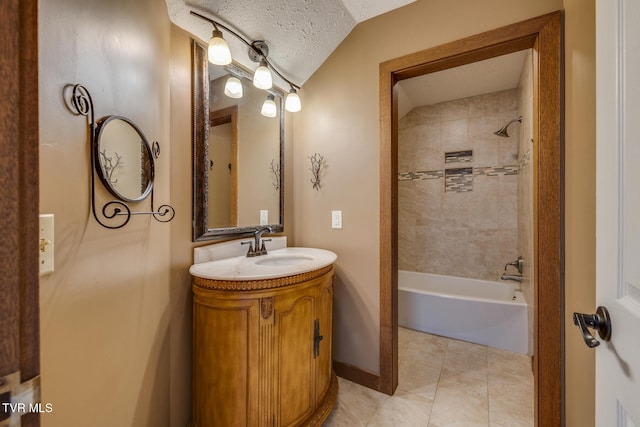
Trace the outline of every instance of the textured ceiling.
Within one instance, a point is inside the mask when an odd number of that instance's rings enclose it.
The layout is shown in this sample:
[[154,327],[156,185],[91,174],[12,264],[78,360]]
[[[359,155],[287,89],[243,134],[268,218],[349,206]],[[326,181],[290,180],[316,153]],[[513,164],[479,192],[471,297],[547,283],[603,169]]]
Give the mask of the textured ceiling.
[[[218,0],[166,0],[169,16],[173,23],[206,42],[211,37],[212,25],[191,15],[191,10],[210,17],[235,30],[249,40],[265,40],[269,48],[269,60],[284,75],[295,84],[301,85],[312,75],[358,23],[410,3],[417,0]],[[251,70],[257,66],[247,56],[247,47],[233,36],[225,34],[225,38],[229,44],[234,60]],[[284,90],[289,88],[281,81],[276,81]]]

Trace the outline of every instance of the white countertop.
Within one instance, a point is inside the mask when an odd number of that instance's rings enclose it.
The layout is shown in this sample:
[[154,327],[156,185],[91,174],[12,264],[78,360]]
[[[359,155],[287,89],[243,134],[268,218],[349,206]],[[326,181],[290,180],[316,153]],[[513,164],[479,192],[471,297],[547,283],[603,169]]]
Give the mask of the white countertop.
[[197,277],[216,280],[239,281],[270,279],[300,274],[319,269],[332,264],[336,261],[337,255],[330,251],[322,249],[297,247],[288,247],[272,251],[265,255],[253,257],[240,256],[193,264],[189,270],[190,274]]

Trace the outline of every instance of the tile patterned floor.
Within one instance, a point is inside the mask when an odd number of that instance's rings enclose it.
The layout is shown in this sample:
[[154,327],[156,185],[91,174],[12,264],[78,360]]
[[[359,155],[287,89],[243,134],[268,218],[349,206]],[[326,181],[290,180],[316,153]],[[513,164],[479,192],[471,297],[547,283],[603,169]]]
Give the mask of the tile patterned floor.
[[533,427],[533,377],[530,366],[530,357],[497,349],[399,328],[399,386],[394,396],[388,396],[340,378],[338,400],[332,413],[325,423],[324,427],[446,427]]

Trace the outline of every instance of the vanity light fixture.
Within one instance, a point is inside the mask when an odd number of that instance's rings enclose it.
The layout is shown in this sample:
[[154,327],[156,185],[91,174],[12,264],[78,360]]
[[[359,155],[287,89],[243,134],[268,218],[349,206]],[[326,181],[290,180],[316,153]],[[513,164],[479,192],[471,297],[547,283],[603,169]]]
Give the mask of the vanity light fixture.
[[271,73],[267,66],[266,61],[262,60],[257,68],[254,73],[253,83],[255,87],[266,90],[271,89],[273,84]]
[[297,112],[301,110],[301,102],[296,90],[292,86],[285,100],[285,109],[290,112]]
[[275,98],[273,94],[269,94],[264,102],[262,106],[261,113],[263,116],[268,117],[276,117],[277,113],[277,107],[275,102],[274,99]]
[[220,65],[227,65],[231,63],[231,54],[228,55],[228,62],[215,62],[212,57],[212,46],[215,38],[215,44],[216,48],[223,42],[226,47],[227,52],[229,52],[228,46],[222,35],[221,28],[233,35],[249,47],[248,54],[250,59],[254,62],[260,63],[255,71],[253,81],[255,86],[260,89],[269,90],[273,84],[272,71],[285,82],[290,85],[291,89],[286,99],[285,107],[288,111],[293,112],[300,111],[301,107],[301,102],[297,92],[300,88],[285,77],[270,63],[267,57],[269,52],[268,46],[263,40],[257,40],[249,42],[246,38],[219,22],[191,10],[190,14],[206,21],[212,24],[214,28],[212,37],[209,46],[209,59],[212,63]]
[[241,81],[236,77],[233,76],[228,78],[225,84],[224,94],[231,98],[242,98],[243,94],[243,89]]
[[214,22],[214,27],[211,38],[208,45],[208,57],[210,62],[217,65],[229,65],[232,61],[230,50],[228,45],[223,36],[221,31],[217,27]]

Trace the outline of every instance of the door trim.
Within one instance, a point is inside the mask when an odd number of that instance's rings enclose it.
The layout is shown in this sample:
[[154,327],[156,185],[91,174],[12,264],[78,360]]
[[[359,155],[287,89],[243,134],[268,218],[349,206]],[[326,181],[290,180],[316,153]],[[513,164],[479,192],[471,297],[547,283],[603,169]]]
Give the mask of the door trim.
[[[39,168],[38,155],[39,145],[38,122],[38,61],[37,0],[8,0],[1,3],[0,10],[0,37],[3,41],[3,54],[0,58],[0,73],[3,83],[0,89],[0,196],[2,203],[0,210],[0,222],[3,232],[2,248],[0,248],[0,291],[2,295],[0,306],[0,377],[19,370],[23,382],[40,374],[39,353],[39,311],[38,246]],[[30,413],[22,416],[22,426],[35,427],[40,425],[39,413]]]
[[369,384],[386,394],[393,394],[398,384],[398,273],[397,164],[398,149],[397,132],[397,95],[393,86],[401,80],[529,48],[534,50],[534,200],[534,237],[535,269],[534,334],[535,426],[561,426],[564,411],[563,306],[564,284],[563,207],[563,74],[562,13],[560,11],[545,15],[380,63],[380,323],[380,376],[374,381],[369,377]]

